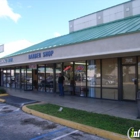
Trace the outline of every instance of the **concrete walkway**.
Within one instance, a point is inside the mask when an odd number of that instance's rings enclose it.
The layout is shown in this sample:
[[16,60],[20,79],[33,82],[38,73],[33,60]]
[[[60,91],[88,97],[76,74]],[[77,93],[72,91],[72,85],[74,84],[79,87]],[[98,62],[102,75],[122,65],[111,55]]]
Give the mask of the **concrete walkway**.
[[55,104],[66,107],[78,109],[96,113],[106,114],[114,116],[119,117],[136,120],[140,120],[140,119],[137,119],[137,103],[135,102],[121,101],[117,101],[105,100],[89,98],[73,96],[67,95],[63,97],[62,97],[55,93],[46,93],[34,91],[26,91],[14,89],[7,89],[7,93],[13,96],[24,98],[37,101],[41,101],[45,103],[50,103]]

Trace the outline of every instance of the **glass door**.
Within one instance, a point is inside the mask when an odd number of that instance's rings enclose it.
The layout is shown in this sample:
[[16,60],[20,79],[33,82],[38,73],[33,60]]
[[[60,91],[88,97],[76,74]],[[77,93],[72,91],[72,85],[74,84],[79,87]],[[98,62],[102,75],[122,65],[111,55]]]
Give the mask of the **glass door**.
[[20,89],[21,85],[20,87],[21,83],[20,72],[20,68],[16,68],[15,73],[15,78],[16,88],[19,89]]
[[21,69],[21,89],[26,90],[24,91],[28,91],[29,89],[29,91],[32,90],[33,90],[32,83],[32,69],[26,68],[27,67]]
[[26,87],[25,85],[25,90],[32,90],[33,86],[32,88],[32,69],[28,68],[27,67],[26,73],[26,77],[25,75],[26,79],[26,85],[25,83]]
[[25,90],[26,88],[26,68],[22,68],[21,71],[21,89]]
[[136,78],[136,66],[134,65],[127,65],[122,67],[123,69],[123,77],[122,75],[123,81],[123,99],[126,100],[136,100],[136,85],[134,83],[134,78]]
[[54,74],[53,65],[51,64],[47,64],[46,67],[46,82],[45,89],[46,87],[46,92],[53,93],[54,89],[53,85],[54,87]]

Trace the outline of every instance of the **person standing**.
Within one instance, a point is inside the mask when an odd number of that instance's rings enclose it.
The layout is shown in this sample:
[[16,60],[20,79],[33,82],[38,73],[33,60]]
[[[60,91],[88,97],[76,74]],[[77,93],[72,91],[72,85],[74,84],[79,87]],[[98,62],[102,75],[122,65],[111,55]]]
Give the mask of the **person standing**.
[[64,96],[64,83],[65,79],[63,75],[60,73],[59,76],[58,80],[58,84],[59,88],[60,96]]

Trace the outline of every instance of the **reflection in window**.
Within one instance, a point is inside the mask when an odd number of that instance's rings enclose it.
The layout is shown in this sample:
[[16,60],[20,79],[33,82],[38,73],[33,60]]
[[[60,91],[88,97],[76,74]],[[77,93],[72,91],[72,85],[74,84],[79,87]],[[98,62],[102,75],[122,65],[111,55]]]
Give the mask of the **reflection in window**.
[[53,88],[54,76],[53,69],[53,65],[47,65],[46,68],[46,92],[53,92]]
[[1,79],[1,86],[4,86],[4,82],[3,84],[4,80],[3,82],[4,78],[3,80],[4,75],[3,70],[2,68],[0,72],[1,72],[0,81]]
[[140,57],[138,57],[138,87],[140,90]]
[[11,77],[10,81],[12,89],[13,88],[15,88],[15,70],[13,69],[11,69]]
[[118,85],[118,70],[117,59],[103,59],[102,62],[102,86],[105,87],[117,87]]
[[46,83],[45,78],[45,65],[39,65],[38,68],[38,91],[45,91],[45,87]]
[[74,82],[73,71],[73,62],[65,62],[63,68],[63,76],[64,74],[65,82],[64,91],[68,93],[75,94],[74,87],[73,88],[74,84],[73,83],[75,82],[72,83],[73,80]]
[[[100,97],[100,93],[99,91],[101,90],[96,89],[96,87],[100,87],[101,83],[101,79],[100,66],[100,60],[89,60],[87,64],[87,77],[86,79],[88,88],[89,87],[90,87],[92,88],[89,88],[88,95],[88,97],[93,97],[97,98],[95,97],[99,98]],[[95,92],[98,91],[98,93]]]
[[25,89],[25,88],[26,84],[25,86],[26,82],[26,68],[22,68],[21,71],[21,88],[24,89]]
[[6,71],[7,70],[3,70],[3,86],[6,87],[7,85],[6,86],[7,82]]
[[[103,59],[102,62],[102,86],[105,87],[116,88],[118,85],[118,70],[117,59]],[[109,89],[105,88],[107,89],[102,89],[102,98],[109,99],[113,99],[117,100],[118,98],[118,89]]]
[[32,88],[32,69],[28,68],[27,70],[26,83],[26,88],[27,90],[31,90]]
[[56,92],[59,92],[58,83],[59,72],[60,74],[62,71],[62,63],[57,63],[56,66],[56,70],[55,68],[56,77],[55,75],[56,79]]
[[20,86],[20,69],[16,68],[15,72],[15,76],[16,88],[18,88],[19,90]]
[[133,83],[132,80],[135,76],[135,67],[133,66],[123,66],[123,83],[129,83],[127,82]]
[[134,83],[132,79],[135,78],[135,66],[129,65],[125,66],[123,66],[123,99],[130,100],[135,100],[135,93],[134,95],[135,91],[135,87]]
[[6,80],[7,84],[6,82],[6,87],[10,87],[11,85],[11,74],[10,69],[8,69],[6,75]]
[[84,61],[78,61],[76,62],[75,63],[74,71],[75,73],[75,80],[76,86],[75,90],[76,94],[80,94],[80,96],[86,96],[87,89],[86,88],[86,62]]

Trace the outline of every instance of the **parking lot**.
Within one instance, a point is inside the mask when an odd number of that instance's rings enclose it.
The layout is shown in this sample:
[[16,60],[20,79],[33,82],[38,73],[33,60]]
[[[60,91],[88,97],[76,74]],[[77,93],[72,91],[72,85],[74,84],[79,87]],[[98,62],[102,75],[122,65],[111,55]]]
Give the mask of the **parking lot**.
[[0,140],[67,140],[105,140],[105,139],[92,135],[82,132],[78,130],[75,130],[71,128],[54,123],[29,114],[24,113],[20,108],[3,103],[0,103]]

